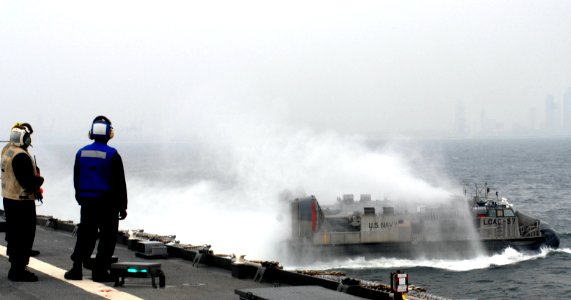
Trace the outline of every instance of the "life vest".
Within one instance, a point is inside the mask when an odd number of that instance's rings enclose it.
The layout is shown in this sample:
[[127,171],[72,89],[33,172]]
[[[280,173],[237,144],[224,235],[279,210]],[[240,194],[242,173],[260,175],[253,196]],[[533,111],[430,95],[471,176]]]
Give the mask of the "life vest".
[[103,143],[95,142],[82,148],[77,152],[76,156],[79,166],[76,191],[77,195],[82,198],[96,198],[104,196],[111,191],[112,164],[111,162],[112,158],[117,152],[117,150]]
[[34,175],[37,176],[37,170],[34,159],[30,155],[25,149],[9,144],[2,149],[1,166],[2,196],[9,199],[18,200],[35,200],[35,195],[34,190],[25,189],[21,186],[16,177],[12,166],[13,158],[17,155],[22,153],[28,156],[32,164]]

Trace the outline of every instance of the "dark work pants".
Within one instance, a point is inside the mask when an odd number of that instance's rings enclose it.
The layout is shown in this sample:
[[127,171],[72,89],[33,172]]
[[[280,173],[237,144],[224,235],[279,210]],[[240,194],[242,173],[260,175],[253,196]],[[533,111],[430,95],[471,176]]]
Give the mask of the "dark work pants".
[[87,261],[93,253],[99,232],[99,243],[97,249],[97,253],[93,270],[109,268],[116,244],[119,223],[117,210],[104,205],[84,204],[81,207],[81,218],[77,233],[77,238],[75,248],[71,258],[75,265]]
[[6,232],[5,239],[7,242],[7,252],[12,268],[19,269],[23,269],[29,263],[29,259],[35,236],[36,226],[36,208],[34,200],[16,200],[3,198],[3,202],[6,220]]

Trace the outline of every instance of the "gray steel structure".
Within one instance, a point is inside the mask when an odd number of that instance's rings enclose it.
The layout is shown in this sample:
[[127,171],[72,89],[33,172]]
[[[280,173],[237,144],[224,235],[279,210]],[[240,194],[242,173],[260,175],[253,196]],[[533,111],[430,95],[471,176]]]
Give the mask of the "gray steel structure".
[[321,256],[350,256],[355,255],[405,257],[464,257],[484,253],[488,254],[498,252],[508,247],[518,250],[537,250],[542,246],[557,248],[559,244],[559,238],[549,225],[541,221],[516,210],[505,198],[489,197],[487,187],[486,192],[467,198],[464,206],[442,205],[434,207],[419,207],[416,212],[403,211],[395,212],[395,207],[376,205],[369,200],[362,205],[356,202],[349,203],[350,196],[344,195],[341,204],[361,211],[344,212],[342,208],[321,208],[315,197],[298,198],[291,202],[292,236],[289,245],[297,258],[312,257],[311,253]]

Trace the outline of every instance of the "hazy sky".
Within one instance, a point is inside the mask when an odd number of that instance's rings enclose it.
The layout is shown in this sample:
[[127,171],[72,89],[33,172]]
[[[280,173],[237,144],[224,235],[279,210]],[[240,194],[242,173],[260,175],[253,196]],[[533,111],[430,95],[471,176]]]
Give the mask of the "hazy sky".
[[[196,171],[195,179],[181,187],[170,184],[173,169],[163,166],[148,169],[132,147],[122,147],[132,203],[127,223],[138,229],[161,202],[160,222],[149,226],[164,226],[166,233],[187,221],[188,207],[197,215],[208,216],[223,211],[231,218],[259,221],[259,215],[284,231],[283,222],[274,216],[277,195],[285,190],[300,194],[313,194],[327,202],[344,193],[369,193],[394,199],[443,199],[454,191],[455,179],[442,174],[422,174],[423,161],[430,172],[434,160],[415,159],[415,152],[370,150],[359,137],[345,134],[444,136],[453,134],[457,109],[462,108],[471,131],[478,132],[481,111],[507,128],[529,125],[529,110],[535,109],[538,128],[543,122],[546,95],[553,95],[558,103],[571,84],[571,1],[330,1],[62,1],[0,0],[0,140],[8,138],[8,130],[15,121],[28,121],[35,127],[34,141],[85,144],[92,117],[103,113],[113,121],[117,142],[150,139],[161,142],[177,137],[191,142],[190,152],[176,158],[178,168]],[[46,179],[46,197],[50,202],[38,212],[78,218],[71,182],[74,147],[36,147]],[[229,244],[227,227],[220,223],[218,237]],[[265,241],[276,237],[274,228],[263,226]],[[252,224],[243,231],[257,233],[260,224]],[[166,142],[163,155],[173,150]],[[265,211],[255,215],[252,207]],[[150,161],[162,161],[159,154]],[[148,232],[163,232],[156,227]]]
[[63,133],[85,134],[93,117],[98,114],[110,116],[118,130],[132,134],[182,128],[191,118],[223,112],[252,118],[265,117],[284,123],[346,133],[423,134],[452,134],[456,109],[463,107],[469,127],[478,131],[481,110],[485,109],[488,117],[499,121],[509,128],[514,124],[528,127],[531,109],[535,109],[537,126],[543,123],[545,99],[550,93],[558,102],[571,83],[571,1],[225,1],[4,1],[0,2],[0,128],[8,128],[14,121],[29,121],[50,137]]

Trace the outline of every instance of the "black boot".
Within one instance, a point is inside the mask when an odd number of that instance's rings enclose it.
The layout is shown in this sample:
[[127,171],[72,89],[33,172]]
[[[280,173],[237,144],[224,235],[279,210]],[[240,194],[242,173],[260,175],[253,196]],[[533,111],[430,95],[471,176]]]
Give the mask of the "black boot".
[[25,267],[21,268],[16,268],[12,267],[9,271],[8,276],[9,280],[13,281],[24,282],[34,282],[38,281],[38,277],[33,273],[27,270]]
[[71,269],[64,274],[64,278],[70,280],[82,280],[82,263],[78,263],[74,262],[72,269]]
[[96,269],[94,268],[92,272],[92,277],[93,281],[98,282],[114,282],[115,280],[116,279],[112,276],[110,274],[107,270],[103,269]]

